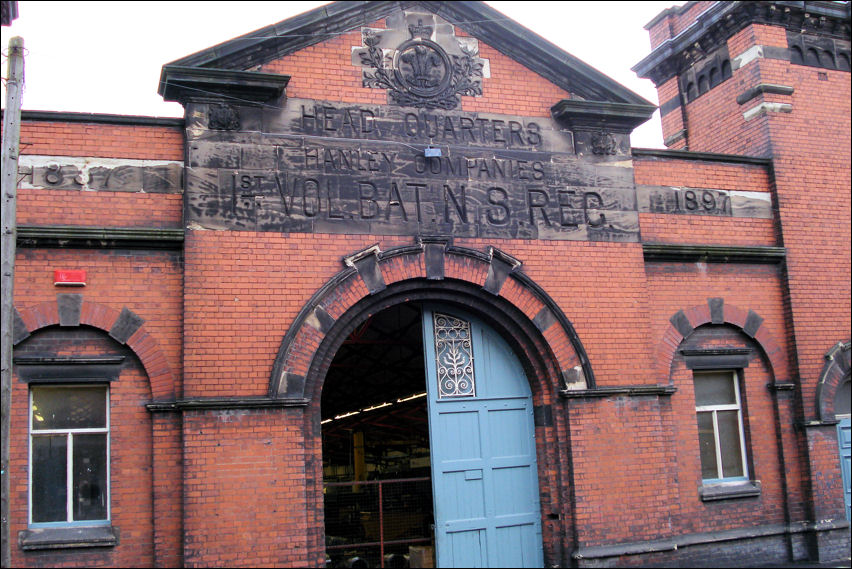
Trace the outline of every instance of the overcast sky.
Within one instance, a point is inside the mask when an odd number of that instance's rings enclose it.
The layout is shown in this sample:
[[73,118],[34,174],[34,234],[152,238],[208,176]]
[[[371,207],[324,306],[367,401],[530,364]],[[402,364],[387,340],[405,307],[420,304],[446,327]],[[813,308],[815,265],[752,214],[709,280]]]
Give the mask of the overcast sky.
[[[182,117],[182,107],[176,103],[164,103],[156,90],[162,65],[190,54],[314,8],[327,2],[67,2],[19,1],[19,18],[9,27],[2,27],[3,77],[7,75],[6,53],[10,36],[22,36],[25,46],[25,78],[23,109],[173,117]],[[487,2],[496,9],[657,105],[655,86],[648,80],[640,79],[629,69],[650,52],[649,35],[642,27],[664,9],[684,2]],[[632,143],[635,147],[663,147],[658,111],[653,119],[633,132]]]

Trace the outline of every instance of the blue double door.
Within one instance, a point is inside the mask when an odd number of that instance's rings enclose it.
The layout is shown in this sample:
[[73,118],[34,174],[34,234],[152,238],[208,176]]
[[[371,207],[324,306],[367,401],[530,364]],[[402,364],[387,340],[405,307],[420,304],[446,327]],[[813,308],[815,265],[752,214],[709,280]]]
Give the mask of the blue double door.
[[422,319],[427,387],[437,567],[543,567],[543,559],[540,511],[532,399],[529,384],[519,360],[501,337],[479,320],[454,308],[425,306]]

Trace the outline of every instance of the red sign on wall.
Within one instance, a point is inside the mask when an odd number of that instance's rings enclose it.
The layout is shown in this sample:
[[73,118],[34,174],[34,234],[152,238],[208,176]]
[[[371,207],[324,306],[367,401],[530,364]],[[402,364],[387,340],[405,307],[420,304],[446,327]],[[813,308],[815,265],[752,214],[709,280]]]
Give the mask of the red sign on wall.
[[86,270],[54,270],[54,280],[56,286],[85,286],[86,282]]

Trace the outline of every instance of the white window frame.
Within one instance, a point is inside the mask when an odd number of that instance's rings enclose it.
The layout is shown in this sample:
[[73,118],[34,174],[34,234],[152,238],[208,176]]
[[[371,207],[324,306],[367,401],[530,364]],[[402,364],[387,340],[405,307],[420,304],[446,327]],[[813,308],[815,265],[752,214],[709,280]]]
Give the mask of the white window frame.
[[[712,412],[717,478],[702,478],[704,483],[712,483],[749,480],[749,476],[741,399],[740,394],[740,375],[737,370],[723,369],[721,370],[710,370],[694,371],[693,376],[693,382],[702,375],[717,374],[730,374],[734,385],[735,403],[731,404],[704,405],[700,406],[696,403],[696,419],[699,412]],[[732,411],[737,410],[738,428],[743,475],[734,477],[723,477],[722,454],[717,415],[718,411]]]
[[[83,383],[77,384],[31,384],[28,395],[28,422],[29,426],[28,447],[28,523],[29,527],[37,528],[109,525],[111,518],[111,492],[110,459],[111,455],[110,440],[110,385]],[[105,427],[101,428],[55,429],[33,429],[33,391],[41,387],[76,389],[98,387],[104,389],[106,412]],[[66,520],[62,521],[34,523],[32,519],[33,515],[32,497],[33,493],[33,483],[32,479],[33,471],[33,438],[46,435],[63,435],[67,436],[66,459]],[[73,440],[75,434],[106,434],[106,487],[105,492],[106,518],[102,520],[74,520],[73,513]]]

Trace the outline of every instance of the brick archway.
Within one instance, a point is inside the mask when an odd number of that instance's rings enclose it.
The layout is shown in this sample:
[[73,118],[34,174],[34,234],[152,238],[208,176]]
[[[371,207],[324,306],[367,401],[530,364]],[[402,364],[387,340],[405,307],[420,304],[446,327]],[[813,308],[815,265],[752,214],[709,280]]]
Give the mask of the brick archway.
[[[435,299],[463,303],[480,301],[480,312],[503,332],[507,332],[515,320],[528,330],[516,334],[527,338],[528,351],[540,353],[532,360],[547,361],[555,368],[560,385],[571,384],[576,388],[594,388],[594,375],[584,349],[571,323],[553,300],[533,281],[520,270],[521,261],[491,246],[486,253],[467,248],[452,246],[450,240],[422,238],[416,245],[399,247],[383,251],[376,245],[343,258],[347,267],[331,279],[315,294],[298,315],[283,340],[273,367],[269,388],[270,397],[280,399],[309,399],[314,389],[307,377],[323,367],[322,358],[334,357],[327,340],[330,332],[344,319],[354,318],[349,312],[360,302],[362,311],[379,310],[386,298],[401,294],[407,299]],[[403,301],[392,297],[383,304]],[[368,299],[376,299],[375,306]]]
[[764,353],[770,365],[775,383],[786,383],[790,381],[786,354],[768,329],[762,326],[764,319],[756,312],[750,309],[746,310],[731,304],[726,304],[722,298],[709,298],[706,304],[694,306],[679,310],[669,320],[670,324],[658,346],[657,352],[658,372],[661,377],[668,377],[677,347],[700,326],[708,324],[728,324],[740,329],[743,333],[754,340]]
[[837,391],[841,384],[849,379],[852,359],[852,341],[839,342],[824,355],[826,362],[820,375],[816,393],[816,405],[817,415],[821,421],[831,421],[835,420],[834,402]]
[[270,381],[270,397],[307,405],[304,420],[307,494],[307,524],[310,532],[309,557],[320,562],[325,556],[321,422],[321,404],[326,374],[340,346],[357,326],[384,309],[406,302],[432,302],[459,307],[474,315],[500,333],[518,356],[530,383],[534,408],[536,449],[541,510],[556,519],[542,529],[546,559],[563,559],[558,537],[573,530],[570,507],[564,500],[568,493],[565,482],[570,476],[568,414],[561,412],[559,390],[594,388],[594,378],[587,356],[570,322],[551,298],[520,270],[521,261],[493,247],[485,252],[454,246],[447,240],[424,238],[414,245],[381,251],[377,245],[344,258],[346,267],[317,292],[299,314],[281,344]]
[[164,355],[153,336],[146,329],[144,320],[125,306],[119,311],[111,307],[84,299],[83,294],[57,294],[56,301],[47,301],[21,310],[15,309],[13,345],[17,345],[35,332],[47,326],[75,327],[85,325],[102,330],[117,342],[130,348],[139,359],[149,379],[152,398],[155,401],[169,401],[175,398],[175,380]]

